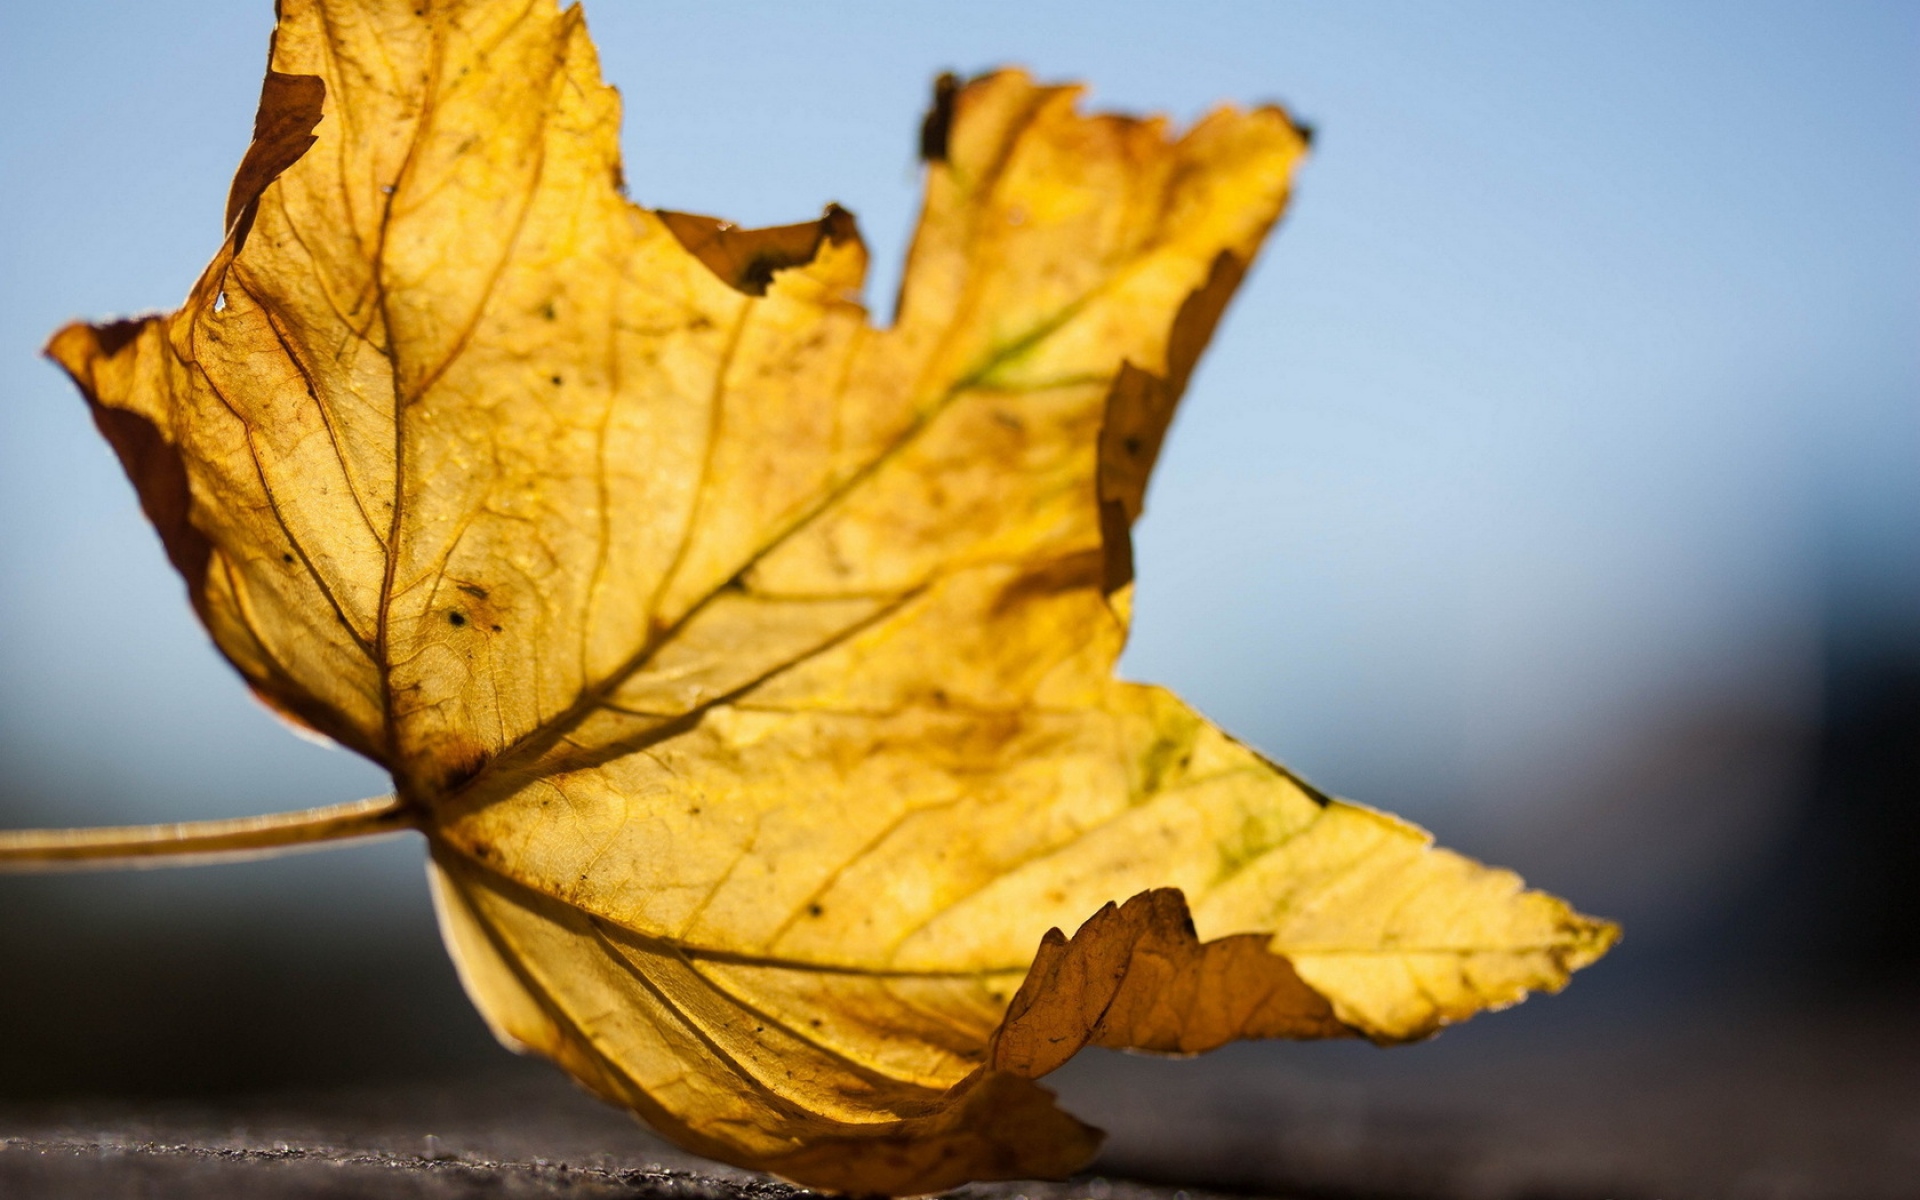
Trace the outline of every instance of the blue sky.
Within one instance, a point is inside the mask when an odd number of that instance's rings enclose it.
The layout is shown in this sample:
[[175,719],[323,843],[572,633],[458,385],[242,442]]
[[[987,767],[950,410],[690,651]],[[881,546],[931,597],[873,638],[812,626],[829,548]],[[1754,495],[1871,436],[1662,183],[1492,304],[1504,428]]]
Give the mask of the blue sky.
[[[1738,711],[1792,728],[1818,703],[1820,642],[1835,593],[1891,629],[1920,616],[1920,7],[1895,4],[1388,5],[975,3],[588,5],[608,76],[626,96],[627,179],[637,201],[760,223],[804,219],[833,199],[856,211],[878,260],[871,295],[885,314],[917,196],[912,137],[934,73],[1010,63],[1092,84],[1090,104],[1192,117],[1218,101],[1281,100],[1320,132],[1294,206],[1219,334],[1178,419],[1139,534],[1139,619],[1127,673],[1173,685],[1233,730],[1334,790],[1398,809],[1517,866],[1586,878],[1551,842],[1598,828],[1600,847],[1635,843],[1634,810],[1595,798],[1589,779],[1685,713]],[[0,823],[150,820],[289,808],[379,791],[372,769],[291,738],[249,700],[199,631],[111,456],[38,346],[65,319],[173,306],[215,248],[225,188],[247,138],[272,12],[267,0],[75,2],[0,10],[0,571]],[[1723,811],[1647,887],[1720,879],[1759,852],[1789,790],[1790,755],[1759,782],[1723,781]],[[392,855],[366,870],[418,870]]]

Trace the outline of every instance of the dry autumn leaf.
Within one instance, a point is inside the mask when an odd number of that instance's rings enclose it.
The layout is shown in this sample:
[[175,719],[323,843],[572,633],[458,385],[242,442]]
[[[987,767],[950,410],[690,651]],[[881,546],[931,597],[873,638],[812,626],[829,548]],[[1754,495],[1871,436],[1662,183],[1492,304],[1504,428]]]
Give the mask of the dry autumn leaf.
[[1075,93],[1009,71],[943,87],[925,128],[926,198],[892,326],[873,326],[859,300],[867,254],[848,213],[768,231],[633,206],[622,194],[616,94],[602,83],[580,13],[545,0],[283,0],[254,138],[232,187],[225,244],[176,314],[60,331],[48,349],[83,390],[221,650],[272,708],[388,767],[395,795],[308,814],[139,830],[33,832],[0,836],[0,858],[17,864],[254,851],[413,827],[427,836],[443,930],[468,991],[503,1042],[553,1059],[589,1088],[699,1153],[843,1192],[922,1193],[977,1179],[1066,1175],[1089,1159],[1099,1139],[1033,1082],[1087,1044],[1189,1054],[1241,1037],[1411,1037],[1565,982],[1616,933],[1386,815],[1318,794],[1158,689],[1114,680],[1132,589],[1129,532],[1175,403],[1226,302],[1283,204],[1305,137],[1278,109],[1219,110],[1177,135],[1161,121],[1077,113]]

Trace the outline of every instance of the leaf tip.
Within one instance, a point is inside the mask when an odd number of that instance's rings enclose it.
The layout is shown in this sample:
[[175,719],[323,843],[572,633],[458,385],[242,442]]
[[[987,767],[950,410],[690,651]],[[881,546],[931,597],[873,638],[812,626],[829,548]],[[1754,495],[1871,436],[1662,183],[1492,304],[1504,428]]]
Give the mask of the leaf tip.
[[52,335],[42,349],[42,355],[62,368],[88,395],[92,396],[91,376],[94,365],[103,359],[112,359],[136,339],[144,328],[159,318],[150,315],[117,320],[97,325],[78,320],[70,322]]

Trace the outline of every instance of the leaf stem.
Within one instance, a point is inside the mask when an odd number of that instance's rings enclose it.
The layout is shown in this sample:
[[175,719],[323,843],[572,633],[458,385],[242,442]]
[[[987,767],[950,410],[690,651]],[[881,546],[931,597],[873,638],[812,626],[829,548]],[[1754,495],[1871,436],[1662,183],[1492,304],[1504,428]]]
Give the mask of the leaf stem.
[[263,857],[321,847],[329,842],[394,834],[415,826],[413,814],[394,796],[381,796],[325,807],[268,815],[206,821],[117,827],[0,831],[0,872],[76,870],[112,866],[170,866]]

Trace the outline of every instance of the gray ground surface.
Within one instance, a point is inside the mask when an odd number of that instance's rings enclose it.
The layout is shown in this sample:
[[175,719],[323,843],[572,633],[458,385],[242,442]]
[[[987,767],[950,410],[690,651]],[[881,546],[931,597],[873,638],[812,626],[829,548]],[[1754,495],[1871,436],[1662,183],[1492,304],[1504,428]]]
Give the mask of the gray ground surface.
[[[968,1195],[1046,1200],[1144,1200],[1210,1193],[1391,1200],[1679,1200],[1683,1198],[1885,1200],[1920,1197],[1920,1043],[1898,1007],[1836,1015],[1834,1010],[1742,1012],[1725,1003],[1657,1028],[1591,1019],[1576,1040],[1557,1019],[1479,1039],[1469,1026],[1427,1046],[1384,1052],[1363,1046],[1249,1046],[1186,1064],[1096,1054],[1054,1077],[1067,1105],[1113,1133],[1095,1175],[1066,1183],[968,1188]],[[473,1197],[782,1197],[793,1189],[679,1154],[537,1064],[505,1061],[499,1070],[463,1080],[246,1098],[216,1104],[72,1102],[0,1110],[0,1195],[116,1198]]]
[[[75,1106],[9,1115],[0,1153],[0,1195],[66,1197],[285,1200],[359,1196],[414,1200],[653,1197],[681,1200],[778,1200],[810,1193],[678,1152],[545,1071],[513,1072],[454,1086],[270,1098],[240,1107]],[[1026,1184],[968,1188],[965,1196],[1145,1200],[1175,1193],[1174,1188],[1091,1177],[1064,1184]]]

